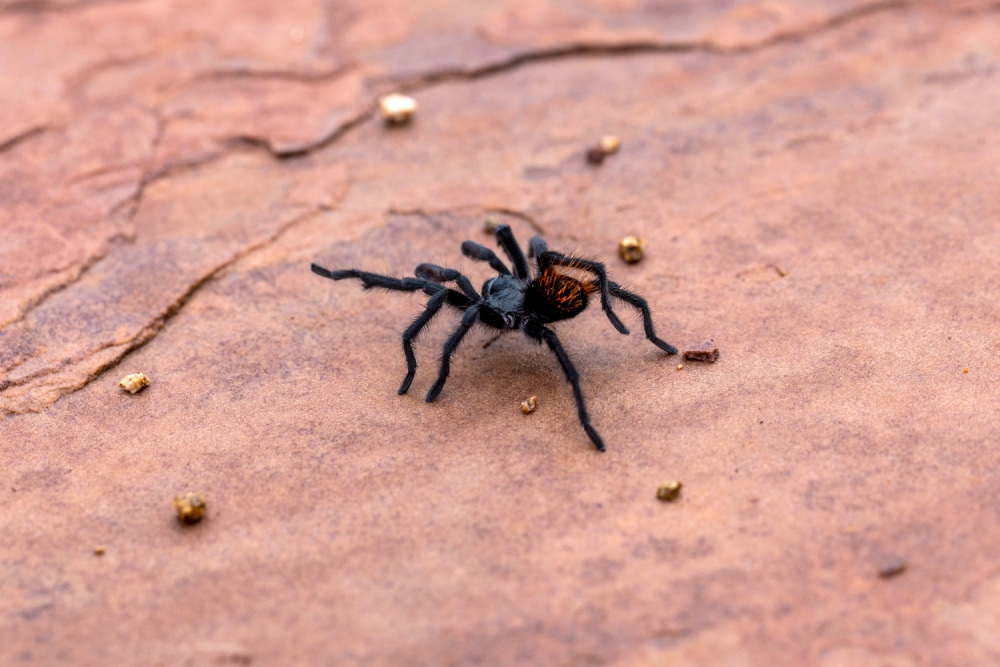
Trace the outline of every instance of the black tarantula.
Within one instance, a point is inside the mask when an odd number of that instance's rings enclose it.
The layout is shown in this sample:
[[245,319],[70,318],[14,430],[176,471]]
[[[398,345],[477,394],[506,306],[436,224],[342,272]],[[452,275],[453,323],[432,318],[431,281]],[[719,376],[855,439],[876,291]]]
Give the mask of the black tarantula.
[[[534,278],[530,274],[525,256],[508,225],[497,225],[495,232],[497,241],[511,261],[513,273],[493,251],[473,241],[462,242],[463,255],[475,260],[487,262],[499,275],[486,281],[480,296],[468,278],[456,270],[425,263],[417,265],[414,277],[397,278],[352,269],[331,271],[316,264],[311,265],[313,273],[334,280],[358,278],[366,289],[376,288],[409,292],[423,291],[430,296],[425,309],[402,334],[402,342],[408,371],[397,393],[403,394],[408,391],[417,368],[412,342],[445,304],[462,312],[460,324],[444,345],[438,378],[427,394],[426,401],[431,403],[439,396],[449,374],[451,357],[468,331],[477,321],[501,332],[518,329],[538,343],[545,342],[556,356],[573,390],[580,422],[598,451],[605,451],[605,444],[590,422],[580,387],[578,374],[555,333],[547,324],[575,317],[587,307],[589,294],[600,293],[601,307],[614,327],[625,336],[629,331],[611,309],[611,297],[617,298],[641,311],[646,338],[670,356],[678,350],[656,336],[648,304],[643,298],[608,280],[604,264],[549,251],[540,235],[530,239],[528,257],[535,260]],[[446,287],[447,282],[454,282],[461,291]]]

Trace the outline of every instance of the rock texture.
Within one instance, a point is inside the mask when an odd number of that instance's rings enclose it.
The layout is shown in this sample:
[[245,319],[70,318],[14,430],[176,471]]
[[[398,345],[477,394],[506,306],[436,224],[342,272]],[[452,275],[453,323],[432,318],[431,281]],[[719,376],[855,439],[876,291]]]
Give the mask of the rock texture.
[[[0,444],[5,498],[0,510],[0,664],[739,665],[968,665],[1000,662],[1000,502],[996,433],[1000,211],[996,108],[1000,108],[1000,4],[970,1],[840,0],[646,3],[633,0],[462,2],[0,1]],[[446,315],[417,343],[418,375],[408,396],[395,395],[405,367],[398,337],[424,301],[420,295],[373,293],[312,275],[309,262],[403,274],[424,260],[464,270],[477,286],[491,274],[458,252],[466,237],[491,245],[485,217],[508,221],[522,241],[542,232],[551,245],[605,260],[614,277],[648,298],[661,336],[684,350],[713,338],[722,354],[716,364],[681,363],[646,342],[634,317],[631,337],[618,336],[597,308],[558,326],[608,453],[595,452],[576,421],[571,393],[549,352],[517,336],[469,335],[438,402],[424,403],[453,316]],[[405,91],[421,104],[411,124],[390,128],[379,122],[374,102],[392,89]],[[202,493],[211,509],[197,526],[177,523],[171,500],[187,490]],[[617,257],[618,241],[629,234],[648,240],[643,261],[629,266]],[[596,167],[584,153],[607,133],[622,138],[621,148]],[[135,396],[118,389],[119,378],[139,370],[153,383]],[[667,479],[684,483],[680,500],[662,504],[655,491]],[[538,409],[524,416],[520,403],[538,395]]]

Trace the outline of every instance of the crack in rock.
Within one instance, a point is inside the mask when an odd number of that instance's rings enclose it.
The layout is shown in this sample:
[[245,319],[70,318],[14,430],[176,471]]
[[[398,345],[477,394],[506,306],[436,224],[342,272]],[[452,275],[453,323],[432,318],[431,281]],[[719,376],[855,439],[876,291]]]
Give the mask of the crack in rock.
[[0,365],[6,386],[0,393],[0,412],[17,413],[42,410],[63,395],[84,387],[129,352],[151,340],[201,287],[234,263],[273,242],[288,229],[332,205],[330,199],[346,189],[338,180],[346,178],[346,171],[336,173],[328,187],[317,190],[314,185],[332,177],[316,168],[278,168],[272,161],[244,151],[214,163],[212,169],[189,171],[147,186],[135,218],[135,242],[113,244],[111,251],[75,282],[72,289],[54,293],[19,322],[0,330]]
[[[216,144],[219,148],[186,160],[168,162],[142,172],[131,194],[110,209],[111,218],[121,213],[139,232],[117,232],[108,237],[113,252],[94,256],[70,282],[45,291],[15,324],[0,331],[4,343],[0,364],[6,374],[2,409],[12,412],[46,404],[92,380],[99,372],[151,338],[202,284],[241,256],[238,248],[253,250],[280,234],[285,225],[273,226],[273,221],[303,210],[278,200],[260,202],[259,192],[232,192],[231,184],[216,184],[233,198],[217,201],[205,211],[194,205],[184,211],[189,218],[233,223],[227,232],[207,238],[189,223],[180,220],[171,231],[156,221],[156,209],[165,203],[147,200],[147,193],[169,183],[212,180],[244,161],[255,162],[257,171],[278,180],[315,177],[308,169],[286,164],[327,148],[376,115],[375,97],[360,109],[315,141],[281,148],[269,135],[239,134]],[[643,40],[575,43],[520,52],[476,67],[443,68],[421,74],[393,76],[373,83],[373,87],[418,92],[446,82],[482,79],[526,66],[577,57],[610,56],[653,53],[672,54],[703,52],[724,55],[749,53],[784,42],[799,40],[881,13],[920,6],[939,6],[914,0],[884,0],[869,3],[803,26],[774,31],[763,37],[742,42],[708,38],[672,41]],[[297,71],[239,69],[209,71],[194,77],[201,80],[249,79],[289,81],[308,84],[334,81],[359,66],[354,62],[324,71]],[[4,11],[58,11],[101,4],[97,2],[64,3],[24,2],[5,6]],[[8,151],[50,129],[39,125],[0,143],[0,152]],[[93,177],[131,166],[125,162],[117,166],[103,164],[85,169],[67,184],[80,184],[81,174]],[[285,165],[280,173],[246,155],[245,147],[257,149]],[[60,298],[72,285],[73,297],[92,307],[88,313],[69,312]],[[517,217],[543,232],[536,220],[521,211],[497,207],[481,210]],[[159,147],[169,122],[159,108],[153,151]],[[257,201],[254,212],[237,206],[244,218],[234,217],[233,201]],[[78,347],[67,338],[66,331],[81,332],[91,346]],[[185,194],[171,193],[171,205],[183,210]],[[97,67],[117,67],[140,60],[108,60]],[[116,306],[126,305],[124,318],[108,310],[109,300]],[[70,382],[45,383],[46,376],[72,377]],[[234,181],[260,182],[242,172]],[[115,243],[113,239],[135,239],[133,246]],[[304,210],[315,212],[328,204],[317,204]],[[25,392],[16,401],[13,390]],[[153,279],[144,274],[152,266]],[[211,162],[213,170],[201,169]],[[38,396],[29,396],[35,386]]]
[[85,10],[104,5],[127,4],[135,4],[136,0],[78,0],[71,2],[60,2],[49,0],[18,0],[0,7],[0,13],[67,13],[79,10]]
[[519,52],[494,62],[468,68],[447,68],[419,74],[389,76],[372,82],[380,92],[369,103],[364,111],[336,127],[321,139],[288,149],[277,149],[267,137],[243,135],[233,139],[241,144],[263,149],[276,158],[284,160],[305,157],[326,148],[375,115],[378,96],[392,90],[414,94],[440,84],[458,81],[473,81],[513,71],[521,67],[563,60],[576,57],[641,55],[646,54],[682,54],[700,52],[722,55],[742,55],[784,43],[802,40],[878,14],[926,5],[918,0],[881,0],[857,7],[829,17],[819,23],[802,28],[776,31],[769,36],[753,41],[728,45],[717,39],[708,38],[686,41],[633,40],[620,42],[576,43]]
[[49,128],[46,126],[36,126],[16,134],[0,143],[0,153],[11,150],[23,143],[46,132]]

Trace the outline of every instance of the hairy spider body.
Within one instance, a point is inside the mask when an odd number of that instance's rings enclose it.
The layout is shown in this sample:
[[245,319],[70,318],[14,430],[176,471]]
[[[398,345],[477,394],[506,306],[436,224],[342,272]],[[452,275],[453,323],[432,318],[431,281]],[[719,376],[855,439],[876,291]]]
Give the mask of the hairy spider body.
[[599,283],[596,279],[585,282],[561,273],[555,267],[549,266],[530,283],[525,294],[526,308],[535,314],[538,320],[543,323],[548,323],[571,318],[582,312],[588,306],[588,295],[599,291]]
[[[602,309],[616,330],[625,335],[630,333],[610,307],[613,296],[641,311],[646,338],[667,354],[677,354],[677,349],[656,336],[647,301],[607,279],[604,264],[551,251],[540,236],[530,239],[528,257],[535,260],[535,276],[530,275],[526,258],[508,225],[497,225],[495,232],[497,241],[511,262],[513,271],[491,250],[475,242],[465,241],[461,246],[463,254],[472,259],[487,262],[499,275],[486,281],[478,294],[469,279],[456,270],[425,263],[417,266],[413,277],[396,278],[352,269],[332,271],[313,263],[311,269],[318,275],[335,280],[357,278],[365,287],[408,292],[422,291],[430,296],[423,311],[403,333],[402,340],[408,371],[397,393],[406,394],[418,369],[412,346],[420,332],[446,304],[462,313],[459,325],[444,344],[438,377],[425,398],[430,403],[438,397],[450,372],[450,359],[465,335],[478,322],[500,331],[518,330],[540,344],[544,342],[556,356],[573,391],[580,423],[598,451],[606,451],[603,440],[590,423],[579,382],[579,376],[554,331],[545,325],[574,317],[586,309],[591,295],[599,294]],[[448,287],[445,283],[454,283],[459,289]]]

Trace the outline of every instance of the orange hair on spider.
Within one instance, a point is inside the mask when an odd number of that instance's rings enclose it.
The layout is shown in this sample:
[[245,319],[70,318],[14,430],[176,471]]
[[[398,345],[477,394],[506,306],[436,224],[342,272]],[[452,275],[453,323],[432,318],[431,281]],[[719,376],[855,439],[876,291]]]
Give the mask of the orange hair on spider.
[[544,295],[545,299],[555,307],[557,311],[564,313],[577,312],[585,307],[587,299],[587,294],[592,293],[598,289],[596,285],[591,285],[566,274],[559,272],[556,267],[549,266],[537,278],[539,291]]

